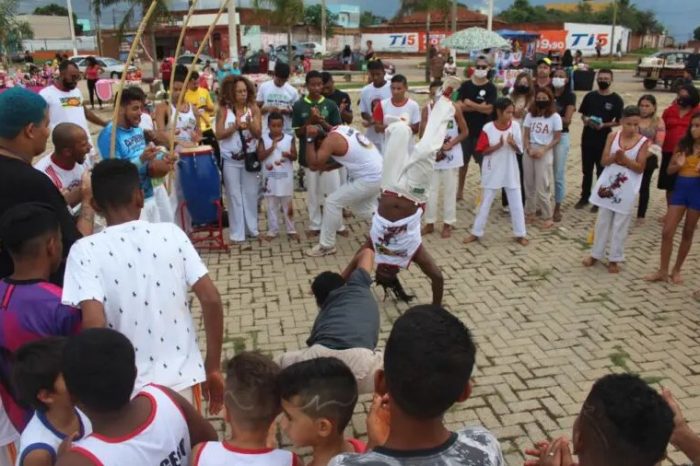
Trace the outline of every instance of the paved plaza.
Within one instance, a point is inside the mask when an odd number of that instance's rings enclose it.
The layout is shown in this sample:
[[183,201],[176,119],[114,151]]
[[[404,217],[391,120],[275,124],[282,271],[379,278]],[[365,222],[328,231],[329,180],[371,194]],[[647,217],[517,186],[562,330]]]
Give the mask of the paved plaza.
[[[445,276],[444,305],[472,330],[478,347],[473,396],[465,403],[454,406],[445,416],[450,429],[479,422],[498,436],[508,465],[522,464],[523,450],[534,441],[560,435],[571,435],[572,424],[593,381],[610,372],[637,372],[656,387],[669,387],[678,399],[689,422],[700,431],[700,304],[690,294],[700,287],[700,246],[697,239],[684,268],[685,285],[649,284],[641,278],[658,267],[661,226],[656,220],[664,213],[663,193],[654,187],[647,220],[642,226],[632,226],[626,245],[626,260],[619,275],[610,275],[602,264],[586,270],[580,262],[589,252],[588,238],[596,217],[588,210],[573,210],[580,189],[580,116],[576,113],[572,127],[572,149],[569,156],[564,220],[554,229],[547,231],[529,227],[530,246],[522,247],[513,241],[509,215],[502,212],[498,198],[494,203],[484,241],[466,246],[461,243],[474,219],[479,183],[477,165],[470,165],[465,201],[459,203],[457,228],[451,239],[441,239],[438,232],[423,239]],[[224,357],[228,358],[242,350],[258,350],[271,355],[303,347],[318,309],[309,288],[312,277],[324,270],[340,271],[365,239],[369,224],[350,218],[348,238],[338,237],[338,254],[322,258],[306,258],[302,251],[314,244],[306,239],[293,243],[284,238],[253,244],[252,250],[202,254],[223,298],[225,315]],[[394,320],[408,308],[375,288],[381,311],[380,347],[384,345]],[[400,274],[407,290],[417,296],[416,303],[430,303],[430,284],[416,266]],[[365,420],[370,397],[361,397],[349,430],[358,438],[366,438]],[[307,217],[304,193],[295,193],[295,219],[299,232],[305,229]],[[643,92],[640,82],[629,83],[617,87],[626,104],[634,103]],[[672,101],[672,93],[658,91],[660,112]],[[680,464],[685,460],[671,447],[667,464]],[[202,340],[203,332],[198,305],[194,300]],[[261,212],[261,232],[265,232],[265,215]]]

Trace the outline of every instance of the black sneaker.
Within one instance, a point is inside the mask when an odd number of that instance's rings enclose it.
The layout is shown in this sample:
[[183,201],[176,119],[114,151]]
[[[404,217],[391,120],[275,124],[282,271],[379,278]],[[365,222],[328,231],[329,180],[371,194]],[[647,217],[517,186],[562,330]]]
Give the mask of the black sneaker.
[[590,212],[595,213],[597,213],[599,209],[599,207],[594,205],[594,206],[591,207]]
[[574,208],[578,210],[582,209],[588,205],[588,201],[581,199],[575,204]]

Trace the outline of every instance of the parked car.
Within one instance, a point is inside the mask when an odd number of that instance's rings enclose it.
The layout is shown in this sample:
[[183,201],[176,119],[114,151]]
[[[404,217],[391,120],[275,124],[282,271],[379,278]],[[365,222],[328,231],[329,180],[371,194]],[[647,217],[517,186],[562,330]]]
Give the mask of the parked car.
[[[100,74],[101,78],[119,79],[124,71],[125,67],[124,62],[108,57],[94,56],[98,64],[104,71]],[[87,59],[90,55],[79,55],[68,58],[69,60],[76,64],[83,75],[85,73],[87,66]],[[132,65],[127,69],[130,71],[136,71],[136,67]]]
[[[288,61],[288,51],[287,46],[285,43],[284,45],[280,45],[276,47],[275,51],[277,56],[278,62],[281,58],[285,63]],[[303,59],[305,56],[304,52],[305,48],[300,45],[302,44],[295,44],[297,43],[291,45],[294,57],[295,58]]]
[[682,81],[686,68],[690,73],[691,77],[694,79],[700,75],[699,65],[698,64],[700,55],[682,51],[661,51],[640,59],[636,71],[638,76],[643,79],[643,84],[645,89],[650,90],[655,88],[660,80],[663,82],[665,88],[669,88],[676,93],[678,83]]
[[[200,54],[197,60],[197,70],[200,71],[208,61],[210,66],[215,72],[218,68],[216,59],[208,55],[204,54]],[[188,67],[190,67],[194,61],[195,54],[187,52],[182,54],[178,58],[176,62],[177,65],[185,65]]]
[[314,42],[303,42],[298,44],[304,51],[314,58],[320,58],[326,54],[326,49],[320,43]]

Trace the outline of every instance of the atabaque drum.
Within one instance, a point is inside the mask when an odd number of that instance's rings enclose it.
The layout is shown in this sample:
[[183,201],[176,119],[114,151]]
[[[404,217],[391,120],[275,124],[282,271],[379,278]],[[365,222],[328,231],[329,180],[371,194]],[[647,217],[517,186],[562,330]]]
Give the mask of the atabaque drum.
[[218,222],[219,209],[218,202],[221,198],[221,176],[216,164],[213,148],[209,146],[201,146],[192,148],[183,148],[180,153],[180,158],[178,162],[179,179],[187,209],[191,217],[193,226],[209,225]]

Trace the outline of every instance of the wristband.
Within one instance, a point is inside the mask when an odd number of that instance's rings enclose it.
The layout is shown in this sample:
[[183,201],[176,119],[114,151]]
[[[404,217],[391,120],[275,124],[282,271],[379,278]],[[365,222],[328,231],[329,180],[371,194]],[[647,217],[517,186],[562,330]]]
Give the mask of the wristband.
[[311,137],[307,137],[306,140],[307,143],[312,143],[316,140],[315,139]]

